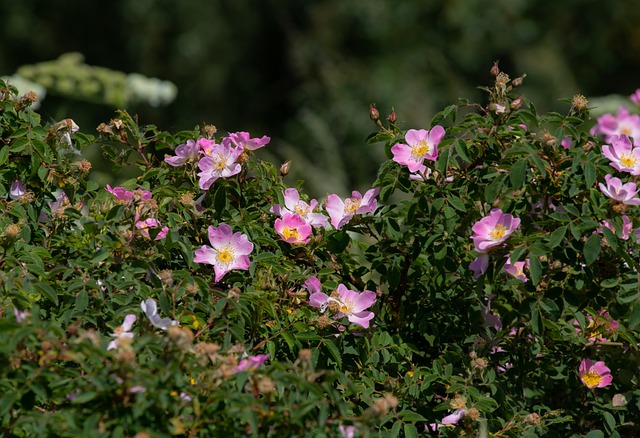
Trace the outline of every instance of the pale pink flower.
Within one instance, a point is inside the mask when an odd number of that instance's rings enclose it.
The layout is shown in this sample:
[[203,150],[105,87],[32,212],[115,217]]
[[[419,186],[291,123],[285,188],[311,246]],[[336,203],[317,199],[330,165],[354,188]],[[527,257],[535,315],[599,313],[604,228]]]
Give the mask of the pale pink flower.
[[154,299],[149,298],[141,302],[141,308],[153,326],[165,330],[169,327],[179,325],[178,321],[172,319],[167,317],[163,318],[160,317],[157,312],[157,305]]
[[572,147],[574,142],[570,136],[565,136],[561,142],[561,146],[566,149],[568,149]]
[[621,106],[615,116],[611,114],[605,114],[597,119],[597,124],[593,126],[590,132],[592,135],[603,134],[605,135],[605,140],[608,144],[612,136],[626,135],[632,138],[635,145],[640,141],[640,115],[634,114],[630,114],[628,110],[625,106]]
[[423,165],[415,172],[410,173],[409,178],[412,180],[420,181],[423,182],[427,180],[430,176],[432,172],[430,168],[428,168],[424,165]]
[[108,344],[107,350],[116,349],[122,339],[132,339],[134,335],[131,331],[132,327],[135,322],[137,318],[134,314],[129,314],[125,316],[123,324],[115,328],[111,336],[115,338]]
[[282,217],[275,220],[274,228],[281,237],[284,240],[289,243],[299,245],[303,245],[309,242],[310,238],[309,237],[312,231],[312,227],[298,214],[286,213]]
[[299,192],[294,188],[289,188],[283,191],[284,201],[284,208],[278,204],[272,206],[270,210],[271,212],[282,216],[286,213],[296,214],[303,218],[306,222],[315,227],[328,227],[328,220],[326,216],[320,213],[313,212],[318,205],[318,201],[315,199],[311,199],[308,203],[300,199]]
[[[623,220],[621,231],[618,235],[618,237],[624,240],[628,240],[631,233],[633,229],[633,224],[627,215],[622,215],[622,222]],[[608,228],[614,233],[616,233],[615,226],[609,222],[605,220],[602,221],[602,226]],[[603,228],[599,228],[597,231],[601,233]]]
[[266,362],[269,358],[269,354],[249,356],[241,360],[237,366],[235,372],[245,371],[252,371],[257,369]]
[[609,174],[605,176],[606,186],[599,182],[599,187],[604,194],[613,199],[627,205],[640,205],[640,198],[636,197],[638,190],[635,183],[631,182],[625,184],[624,185],[620,179]]
[[497,331],[501,330],[502,326],[501,318],[496,312],[491,310],[491,299],[496,295],[491,295],[487,301],[487,307],[481,304],[480,307],[481,311],[481,315],[484,321],[485,326],[494,328]]
[[241,172],[241,166],[237,161],[242,152],[242,148],[233,148],[228,144],[218,145],[214,143],[207,149],[202,145],[205,155],[198,163],[198,167],[202,172],[198,173],[199,179],[199,187],[204,190],[209,189],[212,184],[219,178],[228,178]]
[[187,140],[186,144],[182,144],[178,146],[175,150],[175,156],[165,155],[164,161],[171,165],[175,167],[182,166],[188,162],[197,160],[199,158],[201,150],[200,144],[193,140]]
[[[321,284],[318,278],[314,276],[313,276],[309,278],[304,282],[305,289],[306,288],[310,294],[316,293],[317,292],[321,292]],[[313,306],[316,307],[320,307],[318,306]]]
[[113,195],[116,200],[122,202],[128,202],[134,199],[134,193],[125,189],[126,188],[120,186],[112,188],[108,183],[106,186],[106,190]]
[[602,360],[594,363],[589,358],[584,358],[579,367],[579,376],[582,383],[590,389],[606,387],[611,384],[613,378],[609,369]]
[[334,194],[328,195],[325,207],[331,219],[331,223],[335,229],[339,229],[351,220],[355,214],[363,214],[373,212],[377,205],[376,197],[380,190],[379,188],[367,190],[363,197],[358,191],[352,191],[352,197],[344,200]]
[[26,188],[24,184],[23,184],[21,180],[16,180],[12,182],[10,189],[9,197],[13,200],[17,199],[21,197],[25,194],[26,190]]
[[610,165],[617,170],[623,172],[627,172],[633,175],[640,175],[640,147],[636,147],[634,148],[630,140],[626,135],[619,136],[613,135],[609,140],[612,145],[603,145],[602,150],[603,155],[610,160]]
[[528,279],[524,271],[525,266],[529,267],[529,259],[522,261],[516,262],[512,264],[509,255],[507,255],[507,261],[502,268],[508,273],[517,279],[527,283]]
[[481,252],[485,252],[491,248],[501,244],[517,229],[520,223],[520,219],[508,214],[503,213],[501,209],[493,209],[488,216],[484,217],[473,225],[472,229],[475,234],[471,236],[475,246],[476,251]]
[[194,262],[214,265],[215,277],[215,281],[219,282],[227,272],[234,269],[249,270],[250,262],[248,255],[253,251],[253,245],[248,239],[246,235],[239,232],[234,233],[229,225],[223,223],[217,227],[209,226],[208,231],[209,240],[212,246],[205,245],[195,251]]
[[[154,218],[149,218],[142,221],[137,221],[135,225],[140,231],[141,235],[149,240],[151,237],[148,229],[153,229],[161,227],[161,223]],[[166,238],[169,230],[167,226],[163,226],[161,230],[156,236],[154,240],[160,240]]]
[[337,304],[336,311],[336,317],[339,318],[346,316],[350,322],[361,326],[368,329],[370,320],[374,318],[374,313],[370,311],[365,311],[376,302],[376,293],[368,290],[359,293],[348,289],[341,283],[337,289],[337,297],[328,296],[322,292],[316,292],[310,295],[309,300],[311,306],[319,308],[323,312],[333,303]]
[[485,273],[488,268],[489,261],[489,257],[487,253],[481,252],[476,259],[470,263],[469,268],[473,271],[474,279],[478,279],[479,277]]
[[630,99],[634,104],[639,105],[640,105],[640,89],[636,89],[636,91],[629,96]]
[[247,132],[238,132],[236,133],[230,133],[227,138],[223,140],[223,142],[228,139],[234,146],[243,150],[255,150],[263,147],[267,145],[270,141],[270,137],[266,136],[266,135],[260,138],[250,138],[250,134]]
[[464,409],[456,409],[454,412],[442,418],[441,422],[444,426],[445,425],[457,424],[467,411]]
[[353,438],[355,437],[356,427],[352,425],[344,426],[346,425],[339,425],[339,430],[342,436],[342,438]]
[[390,149],[394,156],[392,160],[402,165],[407,166],[410,172],[417,172],[423,164],[425,159],[427,160],[436,161],[438,154],[437,146],[445,134],[444,127],[437,125],[430,130],[408,130],[404,138],[407,144],[397,143]]

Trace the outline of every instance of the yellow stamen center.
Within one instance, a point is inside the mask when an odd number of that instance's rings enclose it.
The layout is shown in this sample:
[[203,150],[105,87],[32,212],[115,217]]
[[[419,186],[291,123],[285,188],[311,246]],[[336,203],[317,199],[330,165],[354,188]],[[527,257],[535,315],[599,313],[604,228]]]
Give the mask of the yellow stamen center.
[[430,147],[426,140],[421,140],[421,141],[414,145],[411,152],[412,156],[417,159],[421,159],[425,154],[429,152],[430,148]]
[[595,387],[601,382],[602,378],[602,376],[594,372],[588,372],[588,373],[583,374],[582,379],[587,386],[590,387]]
[[217,155],[213,158],[213,162],[212,166],[214,169],[219,171],[224,169],[226,166],[226,162],[225,157],[221,154],[215,154]]
[[497,224],[489,233],[489,235],[492,239],[497,240],[501,239],[503,237],[507,230],[506,226],[505,226],[501,224]]
[[308,206],[301,202],[296,202],[296,203],[293,209],[295,213],[299,214],[299,215],[304,217],[305,216],[309,213],[309,206]]
[[297,229],[288,227],[284,227],[283,231],[283,235],[286,240],[288,240],[292,237],[293,237],[295,241],[300,241],[301,237]]
[[628,136],[632,133],[632,129],[628,126],[624,126],[622,127],[621,127],[620,131],[622,135],[626,135]]
[[339,309],[341,313],[348,314],[352,312],[354,305],[354,303],[350,301],[342,301],[340,304]]
[[231,246],[229,245],[228,245],[218,249],[216,257],[219,262],[228,265],[234,260],[235,256],[235,252]]
[[361,204],[361,200],[357,198],[349,198],[345,200],[345,204],[344,209],[345,213],[354,214],[355,214],[357,209],[359,208]]
[[620,161],[625,167],[629,167],[630,168],[635,166],[637,161],[634,155],[630,153],[623,153],[621,156]]

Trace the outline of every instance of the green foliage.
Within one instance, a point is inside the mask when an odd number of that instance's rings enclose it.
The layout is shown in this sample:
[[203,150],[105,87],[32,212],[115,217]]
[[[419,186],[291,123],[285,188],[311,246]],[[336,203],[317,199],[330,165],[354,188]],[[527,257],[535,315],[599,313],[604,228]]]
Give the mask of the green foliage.
[[[378,123],[379,131],[369,138],[369,146],[387,154],[373,185],[380,190],[375,213],[356,216],[340,229],[317,227],[307,245],[290,245],[276,234],[271,206],[282,203],[287,173],[245,150],[240,174],[218,180],[207,190],[199,190],[196,161],[175,168],[157,158],[190,140],[216,137],[211,125],[172,134],[139,122],[124,110],[99,128],[96,138],[78,131],[70,119],[44,126],[17,90],[0,82],[0,289],[0,364],[0,431],[7,436],[274,436],[338,436],[345,427],[355,426],[356,436],[422,436],[459,408],[466,410],[455,426],[443,426],[437,431],[444,436],[632,436],[638,433],[637,328],[640,324],[637,236],[623,239],[620,210],[638,207],[614,205],[596,187],[612,169],[601,154],[599,141],[588,134],[589,110],[574,103],[566,114],[538,114],[531,101],[516,95],[517,85],[502,74],[488,89],[488,105],[461,103],[436,114],[431,123],[446,126],[437,161],[429,163],[430,176],[421,182],[392,159],[391,147],[404,141],[404,133],[393,123]],[[225,223],[254,243],[249,270],[231,270],[217,283],[212,266],[193,262],[195,250],[209,244],[207,228]],[[305,281],[317,276],[328,296],[340,283],[356,291],[376,291],[375,316],[367,329],[311,305]],[[468,266],[477,255],[471,240],[472,227],[496,207],[522,220],[513,236],[490,250],[488,269],[476,280]],[[78,150],[97,144],[115,167],[137,167],[141,176],[123,183],[133,199],[121,201],[86,177],[90,163],[79,159]],[[614,383],[602,388],[587,389],[577,374],[582,358],[605,362],[612,371]],[[140,302],[150,298],[158,303],[158,314],[180,323],[160,331],[141,311]],[[526,283],[503,271],[507,254],[513,263],[528,260]],[[163,239],[157,226],[144,235],[136,222],[152,217],[168,228]],[[242,368],[244,356],[270,355],[266,365]],[[16,179],[24,182],[26,193],[14,197],[11,186]],[[122,322],[136,314],[130,338],[115,336],[129,331]],[[614,331],[603,312],[621,324]],[[559,145],[566,136],[574,142],[570,149]],[[601,225],[606,219],[615,231]]]

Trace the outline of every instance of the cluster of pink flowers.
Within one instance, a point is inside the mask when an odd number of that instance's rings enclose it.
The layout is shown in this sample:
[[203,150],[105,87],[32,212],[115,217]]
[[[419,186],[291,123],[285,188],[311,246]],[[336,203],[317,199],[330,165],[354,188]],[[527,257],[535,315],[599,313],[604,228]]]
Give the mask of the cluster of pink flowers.
[[590,132],[593,135],[603,134],[605,138],[605,142],[610,143],[614,136],[626,136],[632,138],[634,145],[638,145],[640,141],[640,115],[634,114],[630,114],[628,110],[625,106],[621,106],[616,114],[605,114],[597,119],[597,123],[593,127]]
[[412,129],[408,130],[405,136],[405,140],[406,144],[400,143],[394,145],[391,149],[393,156],[393,160],[399,164],[406,166],[411,173],[413,179],[424,179],[428,177],[430,173],[430,169],[424,164],[425,160],[436,161],[438,154],[438,145],[445,134],[444,127],[437,125],[430,130],[418,130]]
[[341,318],[346,316],[349,322],[368,329],[370,321],[374,318],[375,314],[367,309],[374,304],[376,300],[376,296],[375,292],[367,290],[362,292],[358,292],[348,289],[345,285],[340,284],[335,292],[330,295],[321,292],[321,283],[315,276],[310,278],[305,282],[305,286],[310,293],[309,300],[310,305],[319,309],[323,314],[327,308],[333,309],[336,318]]
[[[485,273],[488,267],[489,260],[488,251],[502,244],[520,225],[520,219],[514,217],[510,214],[503,213],[501,209],[493,209],[488,216],[484,217],[473,225],[472,230],[474,233],[471,237],[474,243],[475,249],[479,254],[477,258],[468,266],[474,273],[474,278],[478,278]],[[510,257],[505,266],[505,270],[517,278],[522,279],[524,267],[527,262],[518,262],[511,264]]]
[[266,136],[259,138],[251,138],[249,132],[237,132],[227,135],[219,144],[212,140],[205,138],[201,138],[196,141],[188,140],[186,144],[178,146],[175,151],[175,156],[165,156],[165,162],[175,167],[182,166],[188,163],[197,161],[199,170],[199,187],[203,190],[208,190],[215,181],[220,178],[228,178],[241,172],[242,167],[239,161],[241,155],[248,150],[255,150],[266,146],[270,141],[270,137]]
[[[154,218],[149,218],[141,220],[142,213],[144,209],[140,204],[135,207],[136,211],[134,220],[135,226],[143,237],[149,239],[151,238],[149,230],[160,228],[160,230],[155,237],[154,240],[160,240],[166,238],[169,231],[168,226],[162,226],[161,222]],[[130,191],[125,188],[120,186],[112,188],[108,183],[105,189],[112,194],[116,202],[123,204],[129,204],[136,201],[148,201],[152,199],[152,194],[150,191],[142,189],[137,189],[133,191]]]

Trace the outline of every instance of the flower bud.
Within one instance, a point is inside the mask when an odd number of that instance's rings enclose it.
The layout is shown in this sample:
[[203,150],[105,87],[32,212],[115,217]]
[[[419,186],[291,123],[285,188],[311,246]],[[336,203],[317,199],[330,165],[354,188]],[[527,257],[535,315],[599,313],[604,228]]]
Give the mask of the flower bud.
[[387,117],[387,121],[390,123],[394,124],[396,121],[396,115],[394,110],[392,110],[392,111]]
[[513,100],[510,105],[511,109],[516,110],[521,108],[522,104],[522,98],[518,98],[514,100]]
[[497,76],[500,72],[498,65],[498,62],[495,62],[492,67],[490,71],[491,75],[493,76]]
[[539,415],[536,413],[531,413],[524,417],[524,422],[535,426],[539,425],[541,421]]
[[291,163],[290,159],[281,165],[279,169],[279,172],[282,177],[288,175],[290,169]]
[[369,115],[371,120],[375,122],[378,122],[380,118],[378,110],[375,108],[375,104],[371,104],[370,106],[370,110]]
[[526,76],[526,74],[523,74],[523,75],[514,79],[511,83],[513,87],[518,87],[522,85],[523,81]]
[[626,397],[622,394],[615,394],[613,397],[612,402],[611,402],[613,407],[624,407],[627,403]]

